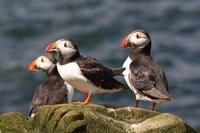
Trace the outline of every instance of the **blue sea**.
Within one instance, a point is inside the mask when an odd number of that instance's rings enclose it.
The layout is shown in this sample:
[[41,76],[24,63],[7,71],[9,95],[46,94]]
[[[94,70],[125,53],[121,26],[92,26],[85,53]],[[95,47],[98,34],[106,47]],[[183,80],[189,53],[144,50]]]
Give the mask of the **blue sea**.
[[[51,42],[61,38],[69,38],[75,41],[79,48],[80,52],[84,55],[92,56],[108,67],[114,68],[121,67],[123,63],[131,51],[131,49],[121,49],[121,43],[123,38],[135,29],[144,29],[149,32],[152,42],[152,57],[161,65],[165,72],[169,83],[169,88],[172,95],[177,100],[157,105],[155,110],[165,113],[171,113],[180,117],[194,128],[200,129],[200,0],[164,0],[76,0],[15,0],[0,0],[0,54],[0,114],[8,112],[20,112],[27,116],[29,111],[29,106],[34,93],[34,88],[46,80],[46,74],[39,72],[32,72],[28,71],[28,67],[31,61],[43,53],[46,46]],[[91,103],[102,104],[109,104],[125,106],[135,106],[135,94],[131,91],[125,90],[117,93],[98,94],[92,97]],[[75,95],[73,101],[83,101],[85,98],[85,94],[75,90]],[[140,102],[140,107],[144,108],[151,109],[151,102]],[[118,77],[119,80],[125,83],[123,77]]]

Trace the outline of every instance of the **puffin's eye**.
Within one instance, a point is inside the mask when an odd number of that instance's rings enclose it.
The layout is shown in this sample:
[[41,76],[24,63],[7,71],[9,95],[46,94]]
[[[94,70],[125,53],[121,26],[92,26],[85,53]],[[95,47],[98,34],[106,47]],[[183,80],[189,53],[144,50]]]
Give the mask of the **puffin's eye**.
[[139,39],[140,38],[138,34],[136,34],[136,38]]
[[42,57],[41,62],[45,62],[44,61]]
[[64,47],[67,47],[67,44],[65,42]]

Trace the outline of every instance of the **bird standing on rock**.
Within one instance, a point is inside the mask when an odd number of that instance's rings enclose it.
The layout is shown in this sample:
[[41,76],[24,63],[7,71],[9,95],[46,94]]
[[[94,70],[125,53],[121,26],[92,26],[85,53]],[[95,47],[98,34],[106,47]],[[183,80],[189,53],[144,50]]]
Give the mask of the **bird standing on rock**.
[[35,93],[30,106],[30,110],[29,117],[33,117],[37,111],[39,106],[46,105],[50,105],[66,103],[70,103],[72,100],[73,93],[73,89],[68,83],[67,85],[60,76],[58,72],[55,63],[56,65],[56,61],[53,55],[49,54],[43,54],[34,60],[29,66],[29,70],[32,71],[42,71],[47,73],[48,77],[46,82],[41,84],[36,88],[35,89]]
[[151,48],[151,40],[148,34],[145,30],[135,30],[126,37],[123,41],[121,45],[122,48],[134,48],[133,50],[126,60],[123,65],[126,69],[123,73],[125,80],[130,88],[133,90],[136,96],[136,107],[138,107],[139,100],[144,100],[151,101],[153,102],[152,109],[153,110],[154,110],[156,103],[160,103],[165,102],[171,100],[173,100],[168,89],[168,85],[167,80],[163,71],[159,65],[153,60],[150,54]]
[[81,56],[77,47],[73,41],[66,39],[61,39],[51,43],[46,49],[47,52],[56,53],[58,56],[58,61],[57,66],[59,74],[60,74],[64,81],[65,81],[78,90],[86,93],[87,95],[86,100],[83,102],[74,102],[74,104],[88,104],[92,95],[97,93],[114,92],[122,90],[123,88],[128,89],[129,87],[121,83],[115,79],[114,80],[114,76],[121,75],[121,73],[125,70],[124,68],[114,69],[110,69],[99,63],[96,59],[86,56]]

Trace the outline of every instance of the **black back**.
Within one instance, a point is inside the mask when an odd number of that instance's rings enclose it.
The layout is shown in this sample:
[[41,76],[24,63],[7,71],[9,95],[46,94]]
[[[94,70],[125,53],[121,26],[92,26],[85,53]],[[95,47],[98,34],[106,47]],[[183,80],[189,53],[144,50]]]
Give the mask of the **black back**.
[[126,69],[122,68],[113,70],[108,68],[101,64],[95,59],[87,56],[79,56],[81,57],[75,60],[75,61],[79,66],[83,75],[88,79],[95,85],[99,87],[101,87],[105,89],[111,89],[109,90],[122,88],[126,89],[129,89],[129,87],[121,83],[115,79],[114,80],[114,76],[121,75],[121,73]]

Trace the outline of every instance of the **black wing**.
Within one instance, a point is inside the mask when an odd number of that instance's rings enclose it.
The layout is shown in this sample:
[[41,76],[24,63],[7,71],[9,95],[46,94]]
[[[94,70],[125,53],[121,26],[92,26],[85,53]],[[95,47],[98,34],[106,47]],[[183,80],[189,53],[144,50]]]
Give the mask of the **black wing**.
[[80,58],[76,61],[80,68],[83,75],[88,79],[94,84],[97,86],[100,86],[104,88],[104,89],[108,89],[127,88],[127,87],[118,81],[113,78],[114,76],[119,75],[125,70],[124,68],[118,69],[110,69],[106,67],[100,63],[95,59],[90,57],[85,56],[81,56],[81,58]]
[[100,63],[95,59],[87,56],[81,56],[81,58],[80,58],[76,61],[84,75],[84,76],[88,77],[93,76],[90,78],[96,78],[100,80],[101,80],[113,77],[113,73],[112,70],[106,67]]
[[129,79],[132,84],[137,90],[145,95],[148,95],[155,98],[168,99],[170,96],[168,89],[167,81],[164,73],[161,68],[157,63],[153,61],[151,57],[140,57],[140,58],[133,61],[130,65],[131,74],[129,75]]

